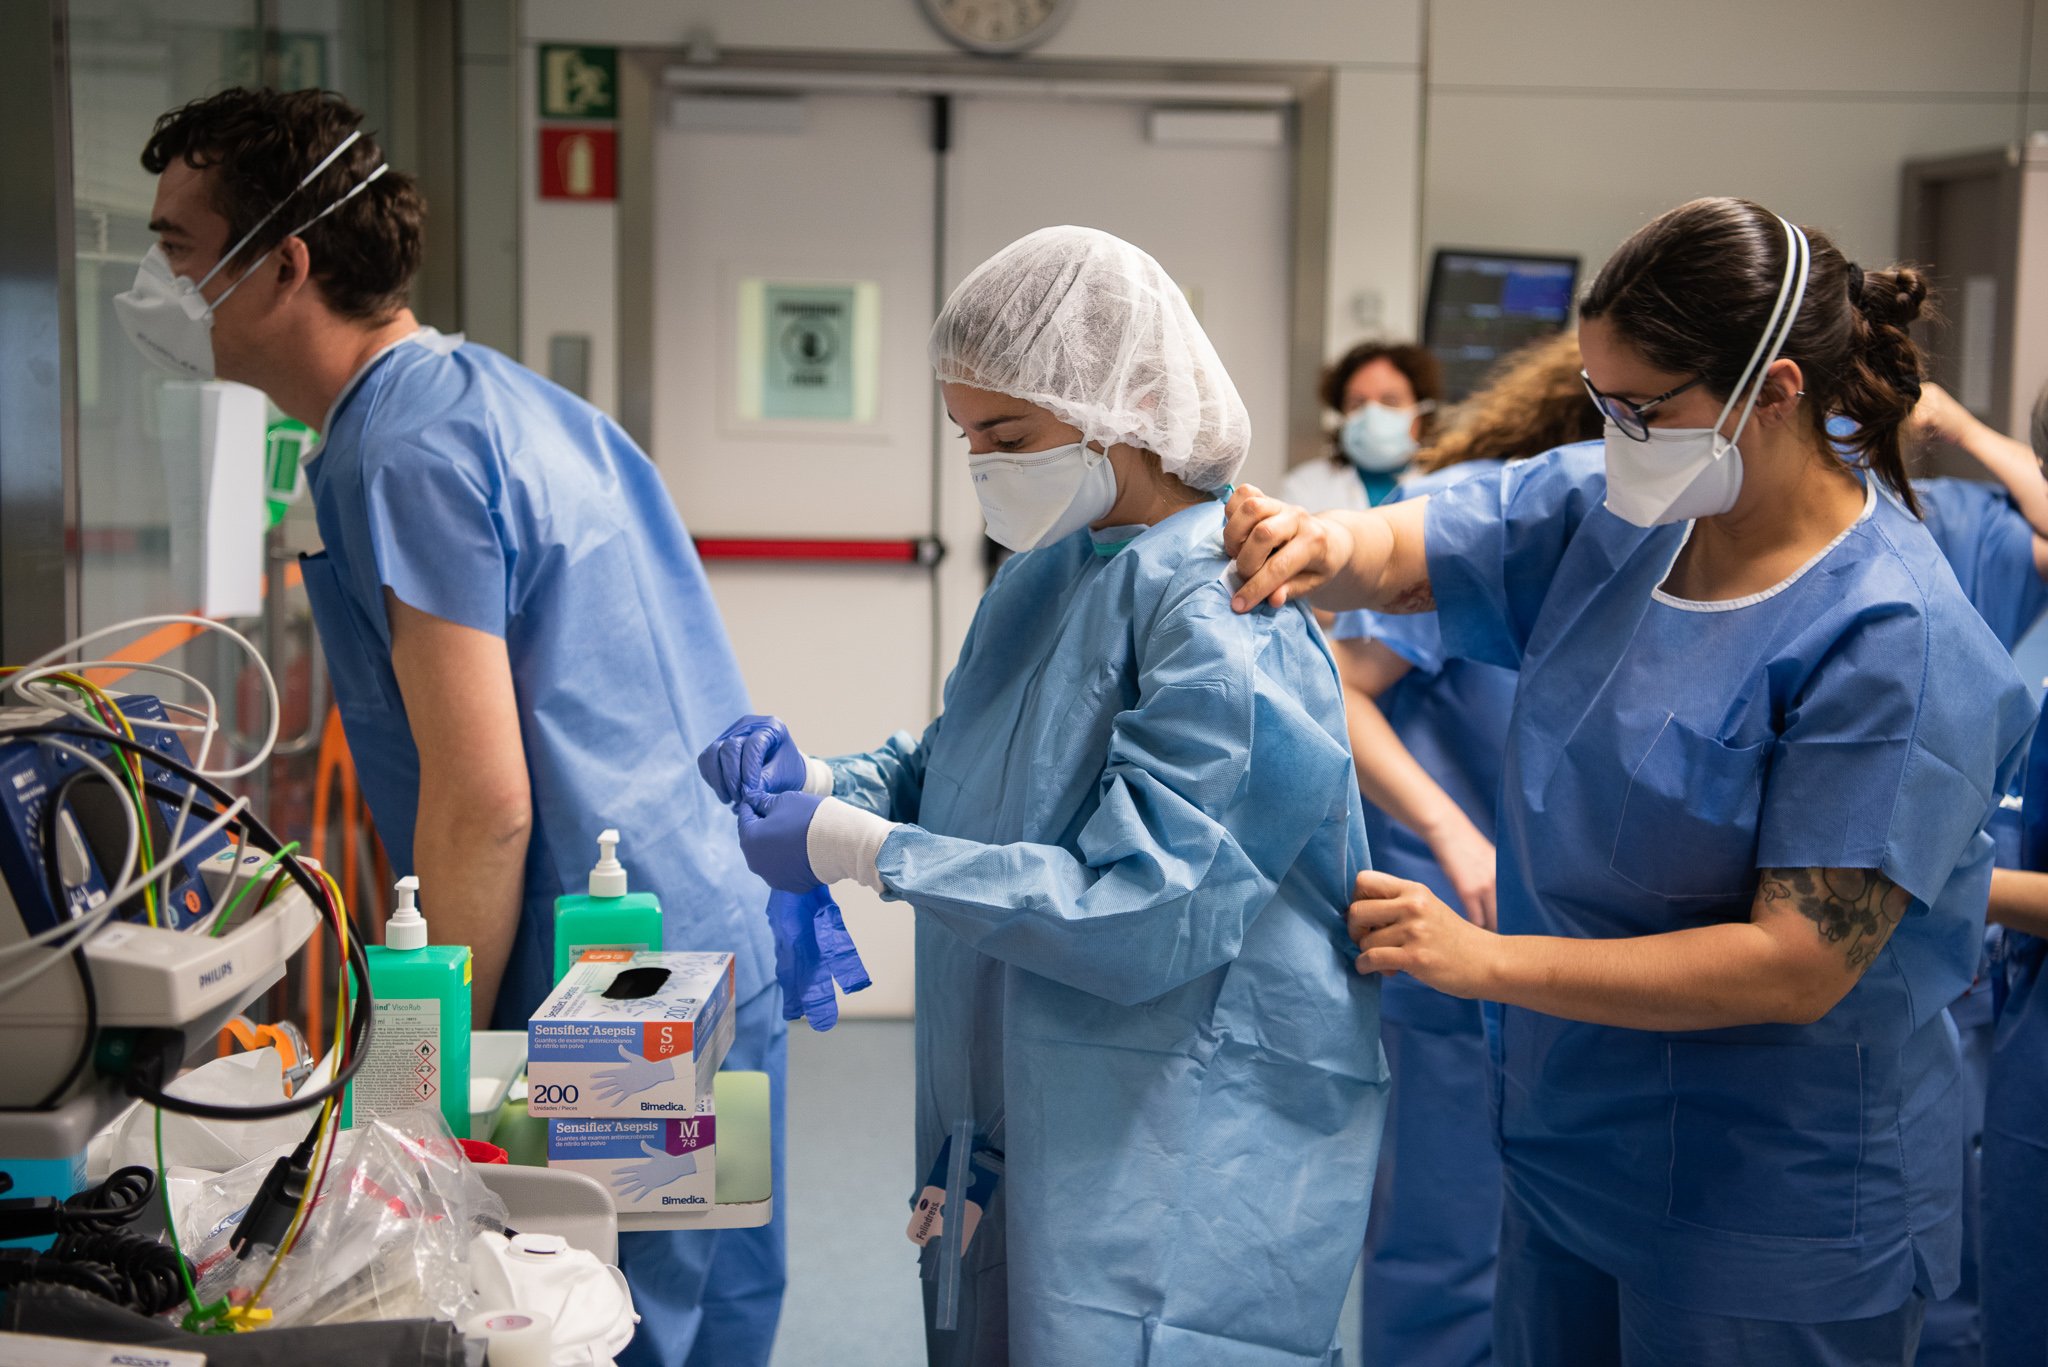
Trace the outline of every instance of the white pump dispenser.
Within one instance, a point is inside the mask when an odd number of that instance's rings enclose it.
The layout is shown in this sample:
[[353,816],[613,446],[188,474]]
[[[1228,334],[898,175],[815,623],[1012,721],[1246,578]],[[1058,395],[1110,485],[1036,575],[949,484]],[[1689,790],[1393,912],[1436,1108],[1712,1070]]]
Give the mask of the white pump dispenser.
[[395,950],[415,950],[425,947],[428,942],[427,922],[415,905],[419,882],[417,877],[409,875],[397,881],[398,905],[385,927],[385,947]]
[[615,855],[620,838],[616,829],[605,829],[598,837],[601,857],[589,876],[588,895],[593,898],[616,898],[625,896],[629,890],[626,870]]

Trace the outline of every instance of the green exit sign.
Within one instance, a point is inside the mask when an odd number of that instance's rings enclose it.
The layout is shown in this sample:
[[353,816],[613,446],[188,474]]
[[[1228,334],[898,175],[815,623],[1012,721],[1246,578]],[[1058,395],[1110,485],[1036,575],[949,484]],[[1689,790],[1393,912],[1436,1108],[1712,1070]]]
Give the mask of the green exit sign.
[[617,109],[617,49],[610,47],[549,45],[540,47],[540,109],[543,119],[615,120]]

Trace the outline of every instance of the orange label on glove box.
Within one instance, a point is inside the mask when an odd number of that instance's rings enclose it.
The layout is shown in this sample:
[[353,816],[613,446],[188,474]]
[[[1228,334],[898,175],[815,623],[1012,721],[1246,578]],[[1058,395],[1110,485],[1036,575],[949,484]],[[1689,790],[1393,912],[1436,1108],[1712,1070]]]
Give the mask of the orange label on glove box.
[[688,1053],[692,1050],[695,1025],[691,1022],[649,1022],[643,1024],[643,1056],[650,1060],[665,1059]]

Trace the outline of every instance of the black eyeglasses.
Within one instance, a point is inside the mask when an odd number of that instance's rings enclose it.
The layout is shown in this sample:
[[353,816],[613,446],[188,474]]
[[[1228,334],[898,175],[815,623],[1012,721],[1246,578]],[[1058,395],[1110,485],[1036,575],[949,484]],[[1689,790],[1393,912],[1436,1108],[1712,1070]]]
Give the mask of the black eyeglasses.
[[1705,376],[1699,376],[1640,404],[1602,392],[1593,385],[1587,372],[1582,370],[1581,379],[1596,409],[1629,438],[1639,442],[1648,440],[1649,424],[1646,417],[1653,409],[1704,382]]

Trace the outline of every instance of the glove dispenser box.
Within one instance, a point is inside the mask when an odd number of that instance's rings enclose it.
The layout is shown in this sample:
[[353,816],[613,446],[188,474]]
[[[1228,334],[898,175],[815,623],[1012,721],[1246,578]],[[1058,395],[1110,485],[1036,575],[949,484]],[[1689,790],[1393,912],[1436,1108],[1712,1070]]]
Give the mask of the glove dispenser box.
[[535,1116],[625,1120],[687,1120],[710,1107],[713,1078],[731,1045],[734,1031],[734,957],[728,953],[592,950],[582,956],[529,1020],[529,1112]]
[[716,1200],[716,1122],[711,1095],[702,1097],[700,1114],[676,1119],[555,1119],[548,1121],[548,1166],[584,1173],[608,1189],[621,1213],[660,1213],[709,1208]]

